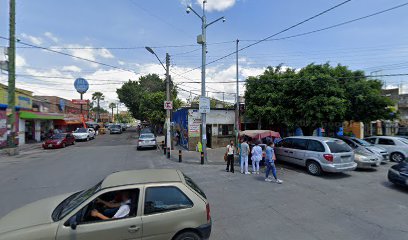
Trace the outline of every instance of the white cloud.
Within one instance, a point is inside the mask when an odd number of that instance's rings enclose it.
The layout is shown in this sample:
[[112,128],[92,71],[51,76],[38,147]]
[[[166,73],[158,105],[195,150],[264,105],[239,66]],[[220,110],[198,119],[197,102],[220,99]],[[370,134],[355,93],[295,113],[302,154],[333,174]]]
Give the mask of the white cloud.
[[16,67],[23,67],[27,66],[27,62],[26,62],[25,58],[18,54],[16,56]]
[[124,61],[118,61],[118,64],[122,66],[126,64],[125,63]]
[[98,53],[99,55],[100,56],[104,58],[114,58],[113,54],[107,49],[105,48],[101,48],[103,49],[100,49]]
[[44,35],[51,40],[56,43],[60,42],[58,41],[60,40],[51,33],[52,32],[45,32]]
[[65,71],[78,72],[76,73],[81,72],[81,68],[78,67],[74,65],[69,65],[71,66],[66,66],[62,67],[62,70]]
[[[93,46],[84,46],[77,44],[69,44],[63,47],[71,48],[67,50],[73,55],[77,57],[88,59],[94,61],[98,61],[98,58],[110,59],[115,57],[114,56],[109,50],[104,48],[100,49],[95,49],[91,47]],[[98,64],[90,62],[89,61],[90,66],[94,67],[98,67]]]
[[[211,11],[223,11],[235,5],[236,1],[237,0],[207,0],[206,6],[206,10]],[[201,0],[196,0],[197,4],[199,4],[201,7],[203,2],[202,0]]]
[[42,38],[29,35],[27,34],[23,33],[22,32],[21,37],[29,41],[33,44],[37,45],[41,45],[43,42]]

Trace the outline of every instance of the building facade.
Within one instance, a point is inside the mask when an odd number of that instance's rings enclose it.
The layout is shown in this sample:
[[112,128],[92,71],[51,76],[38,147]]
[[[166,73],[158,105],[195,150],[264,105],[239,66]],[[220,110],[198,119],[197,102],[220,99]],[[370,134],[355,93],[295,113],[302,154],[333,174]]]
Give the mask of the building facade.
[[[205,131],[207,139],[207,147],[214,148],[225,147],[229,142],[229,141],[234,139],[234,129],[235,113],[234,109],[211,109],[210,113],[207,114],[206,124],[207,123]],[[173,132],[177,132],[180,137],[180,145],[189,150],[196,150],[196,145],[200,142],[201,124],[201,115],[197,109],[193,108],[183,108],[174,112],[172,117],[173,127]]]

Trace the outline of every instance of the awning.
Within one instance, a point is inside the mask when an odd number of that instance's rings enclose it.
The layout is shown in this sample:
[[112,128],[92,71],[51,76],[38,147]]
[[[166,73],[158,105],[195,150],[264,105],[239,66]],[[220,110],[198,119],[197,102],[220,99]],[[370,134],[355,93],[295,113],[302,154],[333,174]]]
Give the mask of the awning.
[[19,115],[21,119],[32,119],[49,120],[62,120],[64,117],[65,116],[51,113],[49,113],[33,112],[25,111],[20,111],[20,113]]
[[280,138],[280,136],[279,132],[275,132],[270,130],[248,130],[244,131],[241,131],[240,134],[241,136],[245,136],[244,135],[254,139],[260,139],[268,137]]

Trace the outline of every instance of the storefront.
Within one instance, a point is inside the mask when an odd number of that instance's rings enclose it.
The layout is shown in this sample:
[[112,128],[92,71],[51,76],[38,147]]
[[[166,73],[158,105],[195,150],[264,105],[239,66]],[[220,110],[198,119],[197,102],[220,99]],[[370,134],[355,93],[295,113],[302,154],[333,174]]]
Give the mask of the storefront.
[[47,113],[27,111],[20,111],[19,116],[19,139],[20,145],[23,144],[33,142],[39,142],[43,140],[45,136],[49,131],[54,129],[54,121],[63,119],[63,115],[61,114]]
[[[234,139],[234,127],[235,113],[234,109],[211,109],[210,113],[207,114],[206,129],[207,147],[214,148],[224,147],[228,144],[230,140]],[[180,145],[189,150],[195,150],[197,144],[200,140],[201,126],[201,115],[197,109],[186,108],[182,108],[173,113],[172,121],[174,126],[173,131],[178,132],[180,137]]]

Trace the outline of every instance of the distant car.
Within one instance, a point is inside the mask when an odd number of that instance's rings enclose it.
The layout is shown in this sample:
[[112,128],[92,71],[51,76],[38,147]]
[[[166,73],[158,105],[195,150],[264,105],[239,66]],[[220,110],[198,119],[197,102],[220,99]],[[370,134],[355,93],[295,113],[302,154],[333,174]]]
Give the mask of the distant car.
[[75,143],[75,137],[70,133],[60,133],[52,135],[49,139],[48,139],[43,142],[42,146],[44,149],[59,148],[64,148],[69,145],[74,145]]
[[391,167],[388,172],[388,177],[389,181],[395,184],[403,186],[408,186],[408,163],[404,161]]
[[110,130],[110,134],[122,134],[122,127],[119,125],[111,125]]
[[275,152],[277,160],[293,163],[301,166],[305,166],[308,172],[312,175],[320,175],[324,172],[337,172],[352,171],[357,167],[357,163],[354,162],[354,152],[345,142],[339,139],[322,137],[304,136],[297,137],[289,137],[284,139],[277,144],[275,148]]
[[78,128],[77,130],[73,132],[73,134],[76,140],[79,141],[88,141],[92,139],[95,139],[95,131],[93,129],[89,128]]
[[375,136],[371,137],[365,138],[365,140],[375,145],[381,147],[385,149],[389,152],[390,157],[390,161],[391,160],[395,162],[401,162],[407,159],[408,157],[408,140],[404,138],[387,136]]
[[138,140],[137,144],[137,148],[138,150],[144,148],[156,148],[157,146],[156,138],[155,138],[154,134],[148,133],[144,134],[141,134]]
[[363,148],[369,152],[373,153],[374,154],[381,159],[382,162],[385,162],[389,160],[389,156],[388,151],[383,148],[376,146],[373,144],[367,141],[354,137],[340,136],[336,137],[342,140],[348,144],[349,146],[355,150],[358,149]]
[[[46,240],[85,239],[89,240],[106,239],[112,240],[135,239],[199,240],[210,238],[212,225],[209,202],[204,192],[196,185],[192,179],[185,175],[180,170],[166,169],[152,169],[148,170],[137,170],[118,172],[110,174],[102,181],[89,189],[73,193],[68,193],[37,201],[10,212],[0,220],[0,240]],[[106,202],[116,199],[115,195],[122,198],[126,194],[127,201],[119,200],[124,202],[124,216],[107,220],[102,220],[91,215],[96,210],[100,213],[104,213],[104,209],[100,199]]]

